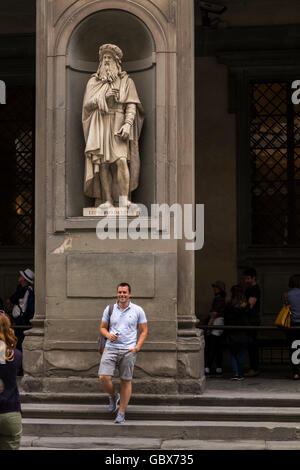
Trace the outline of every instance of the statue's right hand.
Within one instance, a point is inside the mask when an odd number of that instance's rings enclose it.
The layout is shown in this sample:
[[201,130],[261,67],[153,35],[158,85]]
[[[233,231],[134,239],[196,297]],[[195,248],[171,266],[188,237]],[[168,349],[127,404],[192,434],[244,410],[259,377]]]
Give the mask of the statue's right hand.
[[119,90],[115,88],[109,88],[106,94],[106,98],[113,96],[116,102],[117,100],[118,102],[119,94]]

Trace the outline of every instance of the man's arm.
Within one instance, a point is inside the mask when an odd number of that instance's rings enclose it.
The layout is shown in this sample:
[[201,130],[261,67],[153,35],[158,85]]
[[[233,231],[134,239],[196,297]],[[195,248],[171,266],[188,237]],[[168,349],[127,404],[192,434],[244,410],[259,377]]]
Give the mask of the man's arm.
[[140,333],[138,341],[135,348],[129,349],[129,351],[134,353],[135,354],[140,351],[141,348],[148,334],[148,327],[147,323],[143,323],[138,325],[139,333]]
[[101,322],[100,328],[100,332],[104,337],[108,339],[112,342],[116,341],[118,337],[117,335],[111,334],[109,332],[107,328],[108,328],[108,323],[104,322]]

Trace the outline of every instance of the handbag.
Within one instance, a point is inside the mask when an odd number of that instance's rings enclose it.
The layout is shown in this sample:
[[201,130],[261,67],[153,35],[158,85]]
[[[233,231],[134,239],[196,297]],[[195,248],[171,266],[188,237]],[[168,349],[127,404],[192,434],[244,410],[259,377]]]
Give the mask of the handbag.
[[[98,337],[98,350],[100,354],[102,354],[104,350],[106,343],[107,338],[105,337],[100,333]],[[110,319],[114,306],[115,305],[111,304],[109,306],[109,318],[108,325],[107,329],[109,330],[109,325]]]
[[284,305],[277,316],[274,323],[276,326],[284,328],[290,328],[291,316],[291,310],[290,305]]

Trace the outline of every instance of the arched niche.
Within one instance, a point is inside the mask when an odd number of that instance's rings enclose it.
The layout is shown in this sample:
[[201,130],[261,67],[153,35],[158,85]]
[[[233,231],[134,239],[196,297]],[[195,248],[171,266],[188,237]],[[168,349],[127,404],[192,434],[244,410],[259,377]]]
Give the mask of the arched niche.
[[149,207],[151,203],[155,202],[155,166],[156,162],[155,141],[155,101],[156,84],[155,45],[151,33],[145,24],[133,14],[117,9],[100,10],[88,16],[76,27],[71,36],[68,45],[66,67],[67,105],[66,128],[66,177],[67,217],[76,217],[81,216],[83,207],[93,207],[93,201],[85,197],[83,193],[84,165],[84,151],[85,145],[81,122],[82,104],[85,88],[90,77],[98,69],[98,54],[99,46],[105,43],[117,44],[123,51],[123,57],[122,68],[128,72],[135,82],[137,90],[145,111],[145,119],[140,140],[141,169],[139,186],[132,195],[133,201],[142,203]]

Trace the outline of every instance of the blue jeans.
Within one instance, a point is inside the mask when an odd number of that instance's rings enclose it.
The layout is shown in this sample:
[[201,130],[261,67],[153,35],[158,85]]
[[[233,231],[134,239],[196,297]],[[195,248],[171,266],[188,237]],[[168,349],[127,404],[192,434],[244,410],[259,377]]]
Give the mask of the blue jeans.
[[234,344],[229,346],[233,371],[234,376],[242,376],[244,371],[244,366],[247,352],[247,348],[246,345],[242,344]]

